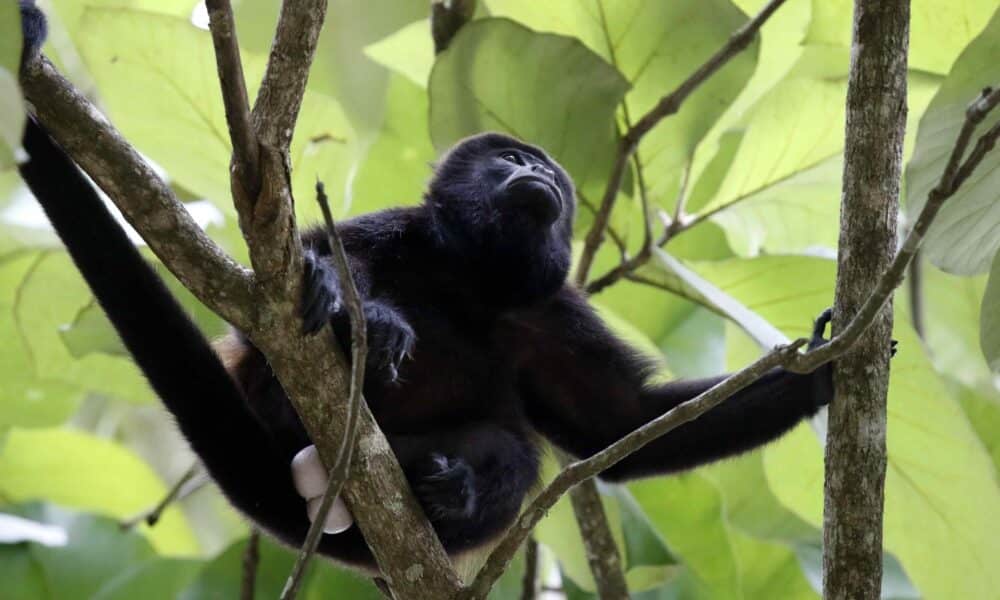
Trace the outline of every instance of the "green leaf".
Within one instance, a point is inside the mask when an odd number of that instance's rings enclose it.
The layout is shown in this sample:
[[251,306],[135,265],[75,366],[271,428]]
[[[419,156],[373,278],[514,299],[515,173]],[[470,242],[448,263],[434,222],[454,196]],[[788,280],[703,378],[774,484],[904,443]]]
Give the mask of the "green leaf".
[[23,306],[26,281],[37,268],[42,255],[37,253],[17,252],[0,261],[0,339],[5,340],[0,346],[0,378],[5,382],[0,388],[0,426],[46,427],[61,423],[74,412],[82,395],[80,390],[74,383],[40,376],[36,373],[37,359],[28,342],[30,336],[39,335],[38,320],[19,315],[19,308]]
[[[996,311],[980,310],[985,301],[984,295],[988,276],[964,277],[945,273],[926,263],[922,266],[924,307],[924,336],[928,347],[934,350],[928,355],[938,372],[970,386],[991,385],[993,377],[980,345],[980,318],[989,319]],[[907,302],[897,304],[906,311],[895,318],[909,319],[909,286],[904,286],[896,293],[906,293]]]
[[[1000,85],[1000,63],[995,59],[1000,53],[1000,11],[998,11],[980,36],[971,42],[958,59],[929,106],[920,123],[914,155],[906,170],[907,210],[914,219],[924,205],[928,194],[939,181],[964,120],[967,106],[978,97],[984,87]],[[923,247],[925,255],[933,263],[948,272],[968,275],[987,271],[1000,246],[1000,236],[995,234],[1000,227],[1000,203],[996,202],[996,191],[1000,186],[1000,152],[989,153],[962,186],[942,207],[929,231]],[[1000,120],[1000,111],[993,111],[978,128],[979,134]]]
[[436,148],[441,152],[462,138],[482,131],[499,130],[543,147],[570,172],[578,188],[600,187],[609,172],[616,147],[614,112],[628,85],[619,73],[575,39],[555,35],[535,33],[507,19],[484,19],[472,22],[462,28],[447,50],[438,57],[431,75],[429,88],[431,137]]
[[107,582],[112,580],[122,572],[153,558],[155,554],[149,543],[136,532],[122,530],[118,523],[108,518],[72,512],[50,505],[30,504],[17,510],[24,516],[64,528],[68,536],[68,543],[60,547],[48,547],[35,544],[27,544],[19,547],[25,550],[41,574],[46,592],[42,597],[52,600],[76,600],[80,598],[91,598]]
[[204,561],[189,559],[152,559],[124,570],[104,584],[92,598],[94,600],[132,600],[140,597],[144,600],[174,600],[182,589],[187,586],[202,565]]
[[81,308],[90,301],[90,292],[66,252],[47,252],[38,254],[38,262],[26,275],[18,293],[14,314],[17,323],[23,332],[31,332],[23,337],[27,349],[26,356],[33,361],[34,372],[38,379],[65,382],[83,390],[98,391],[131,402],[141,403],[152,402],[155,397],[137,367],[129,360],[104,354],[89,354],[79,359],[73,358],[59,334],[61,328],[75,319]]
[[421,88],[426,88],[431,70],[434,63],[434,49],[428,18],[408,24],[398,31],[374,44],[370,45],[364,49],[365,54],[376,62],[405,77]]
[[983,295],[981,313],[980,344],[991,369],[996,373],[1000,373],[1000,252],[994,259],[989,278]]
[[436,152],[431,144],[427,128],[428,97],[427,92],[399,75],[392,75],[389,80],[386,100],[385,119],[366,156],[361,163],[353,183],[350,209],[352,214],[364,213],[394,206],[414,204],[419,202],[431,173],[431,164],[436,158]]
[[80,358],[91,353],[102,353],[120,356],[128,356],[127,351],[99,305],[92,301],[85,306],[77,315],[72,322],[59,330],[59,334],[73,358]]
[[[149,466],[131,452],[118,444],[82,433],[60,429],[20,430],[15,428],[9,434],[0,454],[0,496],[15,502],[43,499],[68,506],[92,511],[117,519],[126,519],[156,504],[166,494],[166,488]],[[198,547],[193,534],[178,507],[169,507],[155,527],[142,529],[157,550],[169,554],[194,553]]]
[[[248,540],[244,539],[231,545],[203,566],[183,591],[175,596],[180,600],[201,600],[205,598],[239,598],[242,581],[242,563]],[[303,597],[309,600],[318,600],[322,598],[346,598],[361,600],[376,600],[382,597],[371,583],[355,574],[333,566],[327,562],[317,560],[308,572],[301,588]],[[291,571],[296,557],[296,551],[279,545],[266,536],[260,536],[259,560],[255,584],[255,598],[278,598]]]
[[[910,68],[941,74],[947,73],[954,60],[970,40],[978,34],[996,7],[995,0],[916,0],[911,9],[909,64]],[[811,44],[850,47],[853,3],[849,0],[813,0],[813,18],[806,41]]]
[[709,482],[695,472],[661,479],[640,481],[629,485],[629,489],[637,502],[673,551],[677,553],[694,577],[711,591],[713,598],[738,597],[739,569],[731,550],[727,528],[722,519],[722,501],[717,489]]
[[[575,36],[620,71],[631,84],[626,103],[631,120],[637,120],[667,94],[687,78],[727,41],[732,32],[745,22],[746,16],[730,2],[723,0],[648,2],[640,0],[579,2],[575,0],[553,0],[542,2],[527,0],[495,0],[489,3],[492,14],[513,18],[537,30]],[[650,195],[654,201],[670,206],[675,197],[682,173],[696,146],[745,85],[753,72],[759,43],[755,39],[749,47],[734,58],[693,93],[678,113],[667,118],[643,139],[639,151]],[[577,122],[600,123],[591,119]]]
[[[995,571],[986,566],[1000,550],[1000,500],[993,464],[958,405],[952,400],[921,352],[921,342],[899,319],[894,335],[900,342],[899,351],[892,364],[888,423],[889,473],[887,479],[885,537],[887,548],[897,557],[922,594],[928,597],[988,597],[1000,584]],[[775,257],[700,266],[698,272],[793,337],[806,333],[811,320],[832,297],[834,263],[801,257]],[[765,469],[771,489],[781,502],[814,526],[822,524],[822,455],[815,435],[802,425],[793,432],[765,449]]]
[[[127,9],[88,9],[82,19],[79,45],[117,126],[137,147],[166,169],[170,176],[188,190],[215,203],[226,214],[233,214],[230,197],[229,170],[231,147],[218,81],[210,35],[185,19]],[[296,205],[299,216],[306,222],[318,222],[321,216],[313,194],[317,178],[326,184],[332,206],[340,208],[349,170],[356,152],[356,137],[336,100],[322,93],[306,92],[290,149],[293,191],[299,199]],[[263,58],[246,52],[243,56],[247,82],[257,86],[263,69]]]
[[998,477],[1000,479],[1000,396],[995,389],[981,391],[965,386],[960,386],[955,391],[959,402],[977,436],[991,457]]

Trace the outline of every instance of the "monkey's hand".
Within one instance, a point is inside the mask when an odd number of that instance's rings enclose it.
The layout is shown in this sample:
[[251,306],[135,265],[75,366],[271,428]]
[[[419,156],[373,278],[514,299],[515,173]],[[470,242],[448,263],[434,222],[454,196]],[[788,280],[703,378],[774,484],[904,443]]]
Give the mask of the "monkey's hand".
[[412,486],[428,517],[433,521],[465,519],[471,516],[476,510],[475,474],[472,467],[462,458],[452,458],[436,453],[429,456],[414,473],[410,474]]
[[[815,396],[817,409],[828,404],[833,399],[834,391],[832,377],[832,369],[833,361],[820,366],[816,371]],[[832,319],[832,309],[828,308],[817,318],[807,349],[813,350],[826,344],[830,341],[824,337],[826,328]],[[895,355],[897,347],[897,340],[891,340],[890,349],[891,356]]]
[[[291,462],[292,475],[295,487],[300,496],[306,501],[306,511],[310,522],[314,522],[318,514],[323,495],[327,488],[329,479],[328,474],[320,461],[315,445],[310,445],[298,452]],[[329,534],[339,533],[349,528],[353,523],[353,518],[342,499],[338,496],[334,501],[324,521],[323,532]]]
[[[345,352],[349,353],[351,345],[350,321],[341,300],[341,292],[337,276],[332,265],[312,248],[304,250],[304,277],[300,311],[303,321],[303,332],[308,335],[316,332],[328,322],[332,322],[335,334]],[[411,355],[416,341],[414,332],[403,316],[393,307],[381,300],[366,300],[363,304],[367,332],[368,352],[366,366],[368,374],[393,383],[398,379],[400,365],[406,357]]]

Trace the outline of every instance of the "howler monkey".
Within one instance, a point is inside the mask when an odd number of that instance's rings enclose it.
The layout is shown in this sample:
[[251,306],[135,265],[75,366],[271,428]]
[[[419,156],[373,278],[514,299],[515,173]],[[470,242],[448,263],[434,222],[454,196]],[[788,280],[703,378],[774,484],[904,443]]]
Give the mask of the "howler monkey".
[[[338,225],[364,305],[370,349],[365,396],[445,548],[453,555],[485,544],[509,526],[539,475],[539,444],[542,437],[577,457],[586,457],[720,381],[721,377],[656,385],[646,382],[652,366],[607,329],[578,290],[567,283],[575,192],[567,173],[540,148],[491,132],[464,140],[440,159],[421,205],[358,216]],[[290,467],[293,457],[311,442],[263,355],[239,332],[229,337],[225,365],[141,257],[75,165],[35,122],[30,120],[23,142],[30,158],[21,171],[119,335],[222,491],[239,510],[284,542],[300,544],[309,525],[303,498],[296,492]],[[804,376],[777,369],[708,413],[647,445],[601,474],[610,481],[679,471],[754,448],[779,436],[832,400],[829,366]],[[350,332],[324,234],[315,230],[305,234],[305,285],[301,305],[304,333],[312,335],[329,321],[341,343],[348,344]],[[320,553],[357,566],[371,566],[374,560],[357,527],[321,538]],[[22,1],[29,50],[39,46],[39,15],[31,3]],[[820,344],[825,318],[819,321],[813,343]]]

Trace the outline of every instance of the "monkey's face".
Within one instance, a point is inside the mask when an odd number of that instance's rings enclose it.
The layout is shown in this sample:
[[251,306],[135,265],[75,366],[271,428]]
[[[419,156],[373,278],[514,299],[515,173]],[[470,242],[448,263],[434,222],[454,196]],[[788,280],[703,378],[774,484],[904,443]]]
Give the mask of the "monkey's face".
[[569,243],[575,201],[572,183],[564,170],[542,150],[502,134],[488,133],[469,138],[459,143],[444,156],[430,185],[428,201],[437,212],[445,216],[448,226],[460,229],[464,233],[490,238],[498,236],[523,241]]
[[570,246],[575,200],[572,182],[564,170],[542,150],[502,134],[486,133],[463,140],[442,158],[431,182],[426,199],[449,249],[474,267],[488,272],[509,288],[522,286],[519,279],[528,278],[522,285],[528,289],[514,295],[523,300],[556,291],[564,280],[570,264]]

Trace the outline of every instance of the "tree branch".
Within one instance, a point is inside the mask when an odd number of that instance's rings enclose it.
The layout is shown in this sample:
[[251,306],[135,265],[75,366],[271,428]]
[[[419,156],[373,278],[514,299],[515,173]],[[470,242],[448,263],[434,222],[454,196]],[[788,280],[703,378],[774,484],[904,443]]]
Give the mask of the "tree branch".
[[576,274],[576,284],[583,289],[587,281],[594,257],[603,241],[615,199],[620,189],[627,162],[638,146],[642,138],[666,117],[677,112],[687,97],[730,60],[747,47],[761,27],[786,0],[771,0],[757,15],[732,34],[728,42],[675,89],[660,99],[657,104],[635,123],[620,140],[617,155],[611,171],[605,191],[594,222],[586,237]]
[[145,522],[150,527],[155,525],[169,505],[184,498],[202,487],[208,480],[202,479],[185,489],[186,484],[192,480],[201,468],[201,464],[196,462],[180,477],[156,505],[129,519],[120,523],[121,529],[131,529],[140,523]]
[[522,589],[521,600],[535,600],[539,589],[538,581],[539,569],[538,542],[533,536],[528,538],[525,548],[525,571],[522,580]]
[[828,344],[800,356],[789,366],[790,370],[802,373],[810,372],[819,366],[841,354],[857,340],[891,296],[892,292],[901,282],[907,266],[917,253],[929,228],[945,201],[956,193],[1000,137],[1000,125],[995,125],[980,137],[974,149],[966,160],[962,160],[976,126],[1000,103],[1000,89],[987,88],[968,108],[966,118],[939,184],[930,191],[926,202],[913,226],[893,260],[864,303],[844,329]]
[[[835,335],[845,318],[856,313],[881,277],[894,289],[901,281],[902,271],[894,277],[886,272],[895,249],[904,135],[906,130],[907,66],[909,27],[909,0],[888,0],[876,3],[855,0],[850,68],[847,91],[841,218],[833,327]],[[835,399],[829,408],[825,452],[823,567],[823,597],[832,600],[879,598],[882,580],[882,544],[885,476],[887,467],[886,430],[893,312],[891,303],[881,301],[854,345],[832,365]]]
[[322,28],[327,8],[327,0],[283,0],[276,32],[265,73],[252,113],[252,122],[259,142],[280,152],[286,152],[290,144],[320,32]]
[[256,320],[256,308],[253,296],[253,275],[233,260],[204,233],[170,189],[99,111],[63,77],[46,58],[31,61],[21,71],[21,85],[27,99],[33,104],[35,113],[45,128],[67,153],[116,204],[130,224],[138,231],[167,268],[209,308],[237,327],[249,330]]
[[259,153],[257,140],[250,119],[250,110],[231,3],[227,0],[206,0],[206,4],[217,63],[217,67],[229,132],[233,147],[233,176],[239,180],[248,197],[255,197],[259,189],[259,171],[258,167]]
[[317,514],[308,531],[304,542],[281,596],[281,600],[291,600],[295,598],[309,562],[317,547],[329,512],[348,477],[351,460],[356,440],[358,415],[363,401],[362,393],[367,355],[367,327],[360,297],[351,274],[346,253],[333,221],[328,202],[322,183],[316,182],[317,199],[325,220],[327,237],[339,281],[343,282],[342,287],[344,306],[348,313],[351,326],[351,342],[352,356],[350,394],[348,401],[348,415],[344,425],[335,463],[330,469],[327,488],[324,493]]
[[473,17],[476,6],[476,0],[433,0],[431,7],[431,15],[430,20],[432,37],[434,42],[435,54],[443,52],[449,45],[451,41],[461,28]]
[[255,596],[257,574],[260,556],[259,550],[260,540],[260,531],[255,527],[251,527],[250,534],[247,540],[247,545],[243,554],[241,568],[241,579],[240,600],[254,600]]

